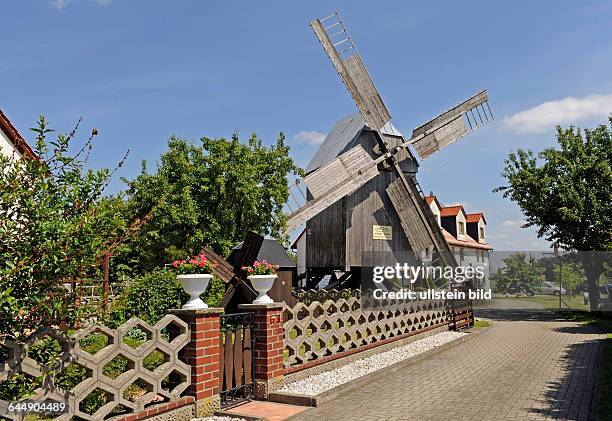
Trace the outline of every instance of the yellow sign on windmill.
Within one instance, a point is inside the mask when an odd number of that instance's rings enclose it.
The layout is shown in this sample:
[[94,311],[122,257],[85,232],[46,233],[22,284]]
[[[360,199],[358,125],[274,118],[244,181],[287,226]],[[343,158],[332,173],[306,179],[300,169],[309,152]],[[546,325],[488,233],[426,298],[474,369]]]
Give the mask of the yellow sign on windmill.
[[392,227],[390,226],[373,225],[373,239],[378,240],[392,240]]

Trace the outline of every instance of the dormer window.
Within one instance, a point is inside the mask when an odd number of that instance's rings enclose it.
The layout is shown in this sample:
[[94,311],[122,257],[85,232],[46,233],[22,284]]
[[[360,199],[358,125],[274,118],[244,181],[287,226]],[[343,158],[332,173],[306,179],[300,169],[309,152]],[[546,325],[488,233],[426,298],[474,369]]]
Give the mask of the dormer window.
[[484,227],[480,227],[480,238],[483,239],[485,238],[485,232]]
[[462,222],[458,222],[458,233],[463,235],[464,233],[465,235],[465,224]]

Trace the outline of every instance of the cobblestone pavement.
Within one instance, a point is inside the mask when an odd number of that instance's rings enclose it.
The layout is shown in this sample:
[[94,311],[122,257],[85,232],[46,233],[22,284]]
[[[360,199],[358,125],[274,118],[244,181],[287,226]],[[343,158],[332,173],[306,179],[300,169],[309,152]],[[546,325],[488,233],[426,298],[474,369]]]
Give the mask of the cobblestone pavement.
[[290,418],[292,420],[369,420],[519,420],[542,419],[593,420],[594,399],[604,337],[590,327],[562,320],[554,320],[550,314],[525,314],[505,318],[500,316],[487,331],[467,341],[361,388],[344,394],[334,400]]

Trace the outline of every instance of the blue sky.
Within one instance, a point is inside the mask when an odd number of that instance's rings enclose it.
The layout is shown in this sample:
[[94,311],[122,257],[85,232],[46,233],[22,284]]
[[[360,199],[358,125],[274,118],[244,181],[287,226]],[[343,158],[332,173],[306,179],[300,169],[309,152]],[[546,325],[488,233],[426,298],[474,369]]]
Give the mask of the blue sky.
[[[202,136],[230,136],[235,129],[244,139],[253,131],[269,143],[283,130],[298,163],[305,166],[323,136],[337,120],[356,109],[307,23],[339,9],[392,115],[394,124],[407,136],[415,126],[483,88],[488,88],[496,121],[422,163],[419,179],[425,192],[434,191],[444,204],[463,203],[469,212],[483,211],[487,214],[489,239],[497,250],[538,249],[548,246],[530,230],[520,230],[521,211],[492,190],[502,182],[499,175],[508,151],[520,147],[539,149],[553,143],[556,123],[586,126],[604,122],[612,107],[612,2],[590,1],[422,2],[308,1],[241,2],[124,0],[31,0],[4,4],[0,36],[3,55],[0,65],[0,106],[26,137],[38,114],[44,114],[58,130],[68,131],[80,115],[84,117],[83,137],[94,127],[100,129],[92,165],[111,167],[129,147],[131,155],[120,176],[133,177],[139,172],[141,160],[156,161],[171,134],[195,141]],[[119,180],[111,186],[116,191],[122,187]]]

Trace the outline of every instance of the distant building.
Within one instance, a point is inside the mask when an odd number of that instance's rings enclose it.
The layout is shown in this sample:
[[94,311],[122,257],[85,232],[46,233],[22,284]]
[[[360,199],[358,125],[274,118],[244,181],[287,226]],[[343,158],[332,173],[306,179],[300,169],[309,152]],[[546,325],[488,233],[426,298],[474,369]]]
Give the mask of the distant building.
[[459,265],[476,267],[481,266],[484,268],[485,277],[478,287],[490,289],[489,272],[489,254],[493,249],[491,245],[486,242],[486,220],[483,213],[475,213],[467,214],[462,205],[443,207],[438,200],[435,195],[430,195],[425,198],[438,222],[441,227],[446,240],[454,254]]
[[36,156],[33,151],[4,113],[0,109],[0,154],[10,157],[15,156],[18,160],[24,156],[28,156],[32,158]]

